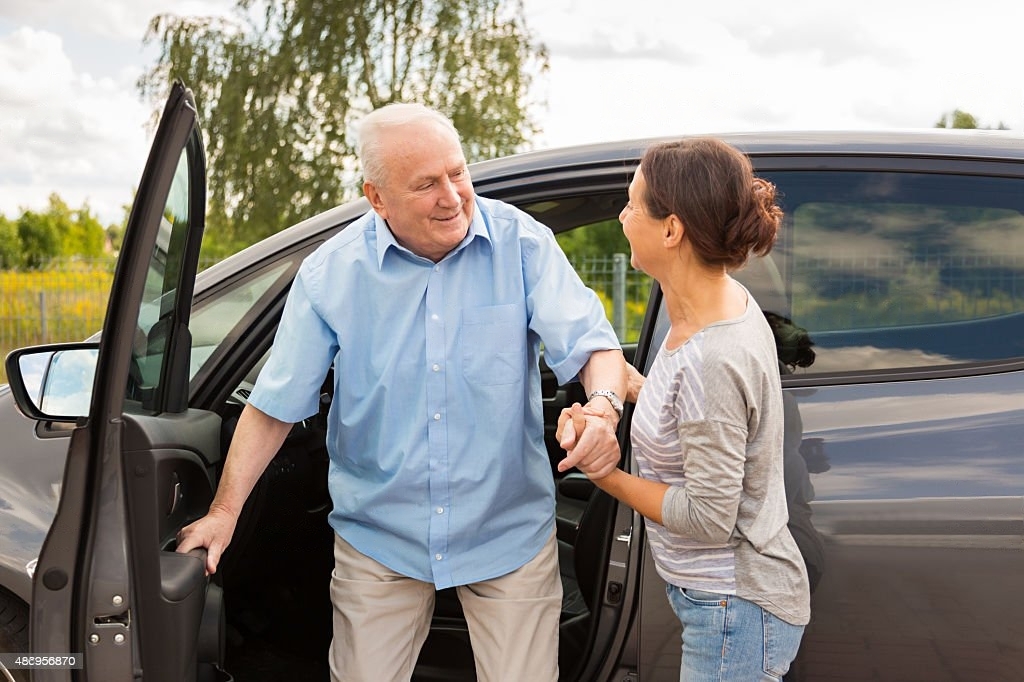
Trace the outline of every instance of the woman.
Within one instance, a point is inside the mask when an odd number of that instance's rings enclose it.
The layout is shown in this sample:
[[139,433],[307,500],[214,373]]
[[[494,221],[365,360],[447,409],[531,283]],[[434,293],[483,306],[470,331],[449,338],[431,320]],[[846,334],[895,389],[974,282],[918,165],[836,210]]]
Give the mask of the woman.
[[[751,294],[729,275],[753,254],[766,255],[773,246],[782,216],[771,184],[754,176],[748,158],[730,146],[713,138],[696,138],[656,145],[647,150],[629,188],[629,200],[619,217],[631,248],[631,263],[660,282],[671,327],[645,382],[631,380],[630,398],[636,401],[630,434],[640,477],[624,472],[608,459],[579,465],[598,486],[643,515],[657,570],[667,584],[668,599],[683,625],[681,681],[782,679],[794,658],[810,611],[807,573],[797,545],[788,529],[783,463],[783,398],[772,330]],[[560,441],[570,450],[587,422],[597,425],[600,411],[576,405],[560,419]]]

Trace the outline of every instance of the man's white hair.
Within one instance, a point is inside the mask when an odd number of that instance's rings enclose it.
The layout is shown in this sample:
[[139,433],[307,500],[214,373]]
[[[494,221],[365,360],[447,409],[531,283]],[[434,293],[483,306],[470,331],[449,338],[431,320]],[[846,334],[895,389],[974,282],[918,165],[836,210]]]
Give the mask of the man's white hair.
[[383,143],[389,131],[395,128],[415,123],[430,122],[439,124],[451,131],[457,141],[461,144],[460,136],[451,120],[440,112],[418,103],[394,103],[374,110],[361,119],[355,128],[357,144],[356,149],[362,167],[364,181],[376,185],[382,185],[386,178],[386,161],[383,154]]

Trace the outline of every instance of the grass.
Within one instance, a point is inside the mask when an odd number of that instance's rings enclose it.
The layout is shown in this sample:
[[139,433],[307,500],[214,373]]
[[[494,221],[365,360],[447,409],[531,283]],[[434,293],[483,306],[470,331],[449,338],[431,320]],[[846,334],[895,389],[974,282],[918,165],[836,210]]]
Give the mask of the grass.
[[[82,340],[100,329],[104,318],[113,272],[113,262],[108,260],[68,261],[53,265],[44,270],[24,272],[14,271],[0,271],[0,356],[6,357],[7,353],[16,348],[40,344]],[[0,365],[0,383],[6,383],[6,370]]]

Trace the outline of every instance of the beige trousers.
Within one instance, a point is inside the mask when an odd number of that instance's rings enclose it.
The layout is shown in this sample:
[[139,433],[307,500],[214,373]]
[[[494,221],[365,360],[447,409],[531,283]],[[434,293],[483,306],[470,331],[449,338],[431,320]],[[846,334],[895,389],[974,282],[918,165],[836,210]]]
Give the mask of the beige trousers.
[[[398,574],[357,551],[337,535],[335,539],[335,569],[332,576],[331,593],[334,610],[330,663],[332,682],[397,682],[410,680],[422,645],[429,632],[435,597],[435,585]],[[562,591],[558,565],[557,545],[554,534],[535,558],[510,574],[456,588],[467,620],[478,682],[556,682],[558,675],[558,641]]]

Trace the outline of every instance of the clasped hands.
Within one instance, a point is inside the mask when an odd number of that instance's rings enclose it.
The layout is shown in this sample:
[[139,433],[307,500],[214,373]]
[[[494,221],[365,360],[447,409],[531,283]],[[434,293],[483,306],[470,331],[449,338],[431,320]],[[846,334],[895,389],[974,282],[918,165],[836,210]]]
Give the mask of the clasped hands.
[[557,466],[560,473],[576,467],[593,481],[605,477],[617,468],[621,455],[617,436],[618,418],[611,406],[599,406],[588,403],[585,407],[576,402],[569,408],[564,408],[559,416],[556,437],[561,447],[566,450],[567,455]]

